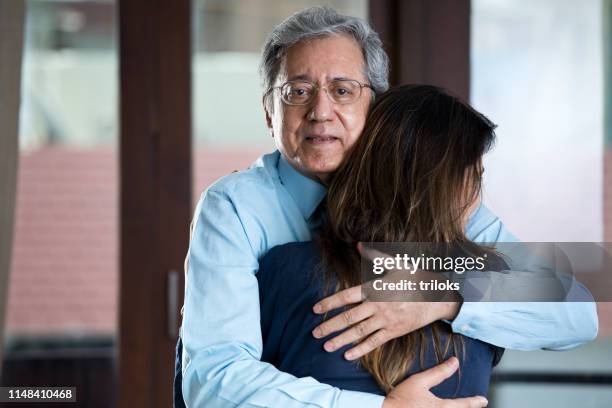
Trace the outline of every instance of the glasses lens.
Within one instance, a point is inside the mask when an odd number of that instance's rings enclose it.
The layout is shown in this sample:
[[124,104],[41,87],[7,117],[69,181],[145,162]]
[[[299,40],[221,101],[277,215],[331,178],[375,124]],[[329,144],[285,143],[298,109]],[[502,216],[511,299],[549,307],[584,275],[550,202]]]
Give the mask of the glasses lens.
[[291,81],[284,84],[281,90],[282,96],[283,101],[289,104],[294,105],[301,105],[308,104],[311,100],[313,96],[315,90],[313,84],[308,82],[296,81]]
[[345,104],[353,102],[360,97],[361,89],[359,82],[352,80],[339,80],[331,82],[328,88],[328,93],[331,98],[335,102],[339,104]]

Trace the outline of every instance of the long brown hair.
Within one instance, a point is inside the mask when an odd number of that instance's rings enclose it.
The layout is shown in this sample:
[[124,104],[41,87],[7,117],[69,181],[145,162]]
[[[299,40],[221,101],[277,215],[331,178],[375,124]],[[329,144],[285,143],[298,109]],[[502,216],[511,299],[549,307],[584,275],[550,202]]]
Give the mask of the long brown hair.
[[[372,107],[363,133],[329,182],[327,197],[328,221],[321,237],[323,265],[327,283],[334,282],[337,290],[361,284],[360,259],[356,249],[356,242],[396,242],[469,243],[464,233],[463,219],[467,208],[481,194],[481,158],[494,142],[494,124],[463,101],[438,87],[425,85],[407,85],[394,88],[380,95]],[[381,388],[388,391],[403,378],[416,357],[415,349],[419,348],[422,363],[425,350],[425,333],[422,329],[388,342],[361,358],[360,362],[374,377]],[[435,353],[439,362],[451,351],[459,356],[463,345],[459,336],[450,333],[443,343],[440,335],[442,326],[438,323],[432,325]]]

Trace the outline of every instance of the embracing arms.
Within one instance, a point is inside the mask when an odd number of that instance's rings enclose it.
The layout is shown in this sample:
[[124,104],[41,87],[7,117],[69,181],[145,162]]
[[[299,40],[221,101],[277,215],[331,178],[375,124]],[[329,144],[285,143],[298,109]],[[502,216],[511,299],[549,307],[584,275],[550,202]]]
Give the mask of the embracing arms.
[[[358,358],[391,339],[409,333],[437,320],[450,320],[454,332],[505,348],[520,350],[546,349],[553,350],[566,350],[592,340],[596,337],[598,329],[596,306],[593,301],[539,302],[434,302],[427,303],[411,302],[363,302],[361,290],[358,286],[337,293],[317,303],[312,309],[317,313],[325,313],[330,310],[349,305],[353,307],[320,325],[312,334],[316,337],[323,337],[335,332],[341,332],[325,344],[325,350],[332,351],[355,341],[361,342],[346,352],[346,358],[353,360]],[[516,238],[507,230],[500,220],[482,205],[471,218],[466,228],[466,236],[476,242],[517,242]],[[568,294],[568,298],[592,300],[586,288],[574,280]],[[501,278],[512,281],[513,277],[509,275]]]
[[183,396],[188,407],[290,407],[302,408],[311,407],[324,408],[339,407],[406,408],[419,406],[459,408],[486,407],[486,400],[480,397],[446,400],[437,399],[428,389],[452,375],[459,363],[453,359],[409,378],[399,385],[386,397],[366,393],[343,390],[321,383],[310,377],[299,378],[278,370],[273,365],[261,361],[262,343],[258,286],[255,274],[259,266],[253,237],[249,237],[246,227],[230,197],[222,191],[209,190],[198,204],[188,258],[188,268],[182,331],[183,347]]

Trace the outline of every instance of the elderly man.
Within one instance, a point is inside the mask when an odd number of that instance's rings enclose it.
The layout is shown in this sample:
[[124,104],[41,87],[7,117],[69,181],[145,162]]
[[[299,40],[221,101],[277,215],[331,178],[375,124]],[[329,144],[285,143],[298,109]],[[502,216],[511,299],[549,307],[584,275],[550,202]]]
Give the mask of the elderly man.
[[[262,344],[257,280],[258,262],[270,248],[286,242],[312,240],[320,224],[320,204],[325,194],[325,180],[338,166],[363,129],[369,106],[375,95],[387,89],[388,61],[378,37],[363,20],[340,15],[329,8],[310,8],[294,15],[274,29],[265,45],[260,69],[265,90],[263,101],[267,124],[279,150],[262,157],[248,170],[229,175],[219,180],[202,195],[194,215],[192,236],[187,259],[188,268],[183,323],[182,391],[187,407],[386,407],[480,407],[486,405],[486,399],[478,397],[455,400],[439,400],[428,390],[455,372],[458,364],[456,358],[407,379],[385,397],[335,388],[310,378],[297,378],[261,361]],[[598,328],[593,304],[524,304],[434,303],[425,308],[419,303],[405,303],[399,310],[396,302],[377,305],[377,315],[387,323],[375,333],[361,333],[363,341],[345,357],[355,359],[392,337],[398,337],[440,319],[452,321],[453,331],[500,346],[519,349],[568,348],[593,338]],[[495,216],[481,206],[471,217],[466,233],[471,239],[486,242],[515,240]],[[318,313],[350,301],[352,292],[324,300],[314,308]],[[347,327],[346,323],[336,319],[321,326],[312,334],[318,337]],[[332,341],[330,351],[356,339],[349,329]]]

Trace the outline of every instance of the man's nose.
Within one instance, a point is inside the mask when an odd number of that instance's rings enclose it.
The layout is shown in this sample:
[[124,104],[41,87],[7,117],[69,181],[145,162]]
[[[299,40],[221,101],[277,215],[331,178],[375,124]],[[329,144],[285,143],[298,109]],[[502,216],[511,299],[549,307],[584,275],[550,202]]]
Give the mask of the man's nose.
[[331,120],[334,114],[334,105],[327,94],[326,89],[319,89],[308,113],[308,119],[319,122]]

